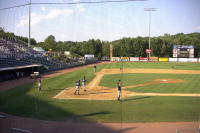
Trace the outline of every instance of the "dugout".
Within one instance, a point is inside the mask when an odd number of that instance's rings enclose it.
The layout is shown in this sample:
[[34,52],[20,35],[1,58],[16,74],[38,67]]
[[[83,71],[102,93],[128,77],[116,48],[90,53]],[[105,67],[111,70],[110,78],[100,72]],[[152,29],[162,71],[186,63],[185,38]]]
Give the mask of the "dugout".
[[21,66],[13,67],[0,68],[0,82],[3,81],[17,79],[25,77],[29,77],[31,73],[32,74],[35,71],[37,71],[41,73],[42,71],[42,66],[37,64],[34,64],[32,65]]

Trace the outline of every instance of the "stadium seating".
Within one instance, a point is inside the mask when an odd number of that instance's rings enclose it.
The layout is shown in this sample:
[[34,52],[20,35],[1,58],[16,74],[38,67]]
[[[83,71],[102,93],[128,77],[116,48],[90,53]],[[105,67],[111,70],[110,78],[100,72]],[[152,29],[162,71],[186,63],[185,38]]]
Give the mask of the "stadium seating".
[[14,71],[2,72],[1,75],[5,75],[0,78],[0,81],[5,80],[18,78],[16,72],[23,72],[24,74],[24,76],[30,75],[30,72],[26,72],[18,69],[17,68],[22,68],[26,66],[34,65],[38,65],[42,67],[42,72],[46,72],[51,71],[78,66],[86,64],[89,64],[97,62],[95,59],[95,61],[91,60],[81,61],[76,60],[75,62],[66,63],[58,61],[59,60],[54,60],[49,57],[48,58],[44,56],[37,56],[40,55],[37,51],[35,51],[31,48],[29,48],[27,44],[25,42],[14,40],[8,40],[0,38],[0,72],[6,70],[6,68],[12,68],[12,70],[16,68],[17,69],[18,70]]
[[58,66],[63,66],[64,68],[64,64],[59,62],[60,61],[48,60],[44,57],[35,57],[34,55],[38,53],[32,49],[28,47],[27,44],[21,41],[17,41],[11,40],[0,39],[0,68],[13,67],[19,66],[23,66],[35,64],[39,64],[45,66],[45,67],[50,69],[53,68],[58,68]]

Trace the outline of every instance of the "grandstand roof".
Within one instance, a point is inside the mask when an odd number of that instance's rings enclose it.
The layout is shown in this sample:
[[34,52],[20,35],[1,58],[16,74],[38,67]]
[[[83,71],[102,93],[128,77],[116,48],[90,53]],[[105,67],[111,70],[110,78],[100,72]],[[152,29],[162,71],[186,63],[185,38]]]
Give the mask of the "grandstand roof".
[[19,69],[25,68],[38,67],[42,65],[36,64],[32,64],[34,65],[30,65],[22,66],[12,67],[0,68],[0,71],[5,71]]

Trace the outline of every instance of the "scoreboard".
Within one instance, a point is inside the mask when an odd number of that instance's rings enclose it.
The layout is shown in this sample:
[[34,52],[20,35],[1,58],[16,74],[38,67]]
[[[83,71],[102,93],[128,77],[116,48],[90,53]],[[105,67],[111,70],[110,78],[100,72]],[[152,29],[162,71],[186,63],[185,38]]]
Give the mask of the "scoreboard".
[[176,58],[194,58],[194,46],[190,45],[174,45],[173,48],[173,57]]

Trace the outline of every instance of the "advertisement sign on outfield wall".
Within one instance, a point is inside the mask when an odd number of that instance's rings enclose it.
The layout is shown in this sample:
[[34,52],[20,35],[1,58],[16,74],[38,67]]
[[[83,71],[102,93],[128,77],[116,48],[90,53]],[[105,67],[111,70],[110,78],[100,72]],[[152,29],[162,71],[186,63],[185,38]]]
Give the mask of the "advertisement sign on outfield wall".
[[198,62],[198,58],[188,58],[188,62]]
[[178,62],[178,58],[169,58],[169,62]]
[[158,57],[150,57],[150,61],[153,62],[158,62]]
[[188,62],[188,58],[178,58],[178,62]]
[[113,57],[112,56],[111,61],[120,61],[120,57]]
[[169,58],[159,58],[159,62],[168,62],[169,60]]
[[148,58],[144,57],[139,57],[139,60],[143,62],[147,62],[148,60]]
[[130,61],[139,61],[139,57],[130,57]]
[[121,61],[129,61],[129,57],[121,57]]

